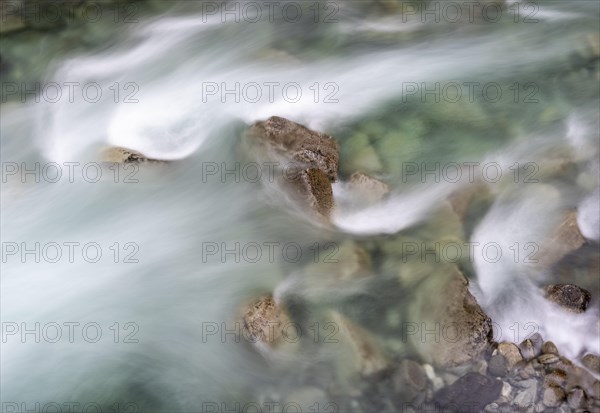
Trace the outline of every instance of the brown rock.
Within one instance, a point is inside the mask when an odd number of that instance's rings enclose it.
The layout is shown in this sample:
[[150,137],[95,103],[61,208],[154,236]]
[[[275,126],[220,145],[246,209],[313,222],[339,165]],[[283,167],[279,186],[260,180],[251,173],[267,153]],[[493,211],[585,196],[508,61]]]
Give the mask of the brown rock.
[[514,343],[503,342],[498,344],[498,348],[497,349],[499,354],[503,356],[507,361],[507,366],[509,370],[513,369],[517,363],[522,362],[523,358],[518,348]]
[[558,350],[556,346],[553,342],[549,341],[547,341],[543,343],[542,348],[542,353],[547,354],[553,354],[557,355],[559,354]]
[[126,164],[133,163],[158,162],[166,162],[156,159],[152,159],[147,157],[141,153],[127,148],[119,147],[110,147],[106,148],[102,151],[101,158],[103,162],[112,163],[122,163]]
[[571,312],[580,313],[586,310],[592,295],[586,290],[575,285],[569,284],[555,284],[546,286],[544,290],[545,292],[546,298]]
[[600,374],[600,356],[596,354],[588,353],[582,359],[582,364],[586,367],[592,371],[597,374]]
[[[341,346],[347,346],[349,351],[339,352],[350,358],[344,360],[344,366],[354,372],[366,376],[382,371],[389,367],[389,361],[370,332],[338,313],[336,312],[332,314],[331,319],[339,329],[339,340]],[[336,335],[336,340],[338,340],[338,336]]]
[[298,202],[303,202],[324,216],[328,216],[333,204],[333,199],[331,183],[337,180],[337,176],[339,156],[339,145],[335,139],[325,134],[311,130],[299,124],[283,118],[275,116],[251,126],[244,135],[243,142],[247,150],[256,158],[266,161],[279,163],[277,169],[283,171],[279,184],[289,188]]
[[554,407],[558,406],[565,397],[565,393],[561,388],[557,387],[546,387],[543,392],[543,405],[550,407]]
[[[415,308],[418,312],[414,319],[424,320],[421,325],[430,330],[434,331],[434,327],[440,329],[438,336],[431,333],[426,335],[418,334],[410,337],[423,358],[438,367],[451,367],[472,361],[478,357],[489,345],[492,333],[492,327],[491,320],[482,310],[468,288],[468,280],[456,267],[452,267],[443,281],[435,277],[431,277],[421,285],[418,295],[429,298],[421,301]],[[431,300],[431,294],[436,294],[436,300]]]
[[565,215],[561,223],[550,239],[543,247],[540,252],[539,261],[544,266],[551,266],[559,261],[563,257],[569,253],[576,250],[584,244],[585,240],[577,225],[577,217],[575,211],[571,211]]
[[555,370],[544,376],[544,387],[564,387],[567,379],[567,373],[561,370]]
[[464,222],[471,207],[473,205],[479,201],[489,198],[491,194],[488,187],[482,182],[473,182],[466,185],[455,191],[448,197],[448,201],[454,211],[463,223]]
[[332,187],[326,174],[318,169],[312,168],[305,171],[299,172],[296,177],[290,180],[294,185],[298,198],[303,200],[307,203],[314,209],[324,216],[328,216],[334,204]]
[[371,177],[362,172],[355,172],[350,176],[349,183],[349,187],[351,191],[362,199],[365,203],[370,204],[380,201],[384,196],[388,194],[390,190],[388,185],[381,181]]
[[539,362],[542,364],[552,364],[556,363],[560,361],[559,356],[555,354],[543,354],[538,357]]
[[411,400],[427,388],[428,380],[424,369],[420,364],[412,360],[405,359],[401,362],[400,366],[394,375],[394,388],[398,394],[402,394]]
[[273,116],[265,121],[258,122],[249,129],[245,137],[251,147],[258,147],[267,150],[271,158],[292,161],[302,169],[316,168],[325,172],[331,182],[337,181],[339,154],[339,146],[336,140],[330,136],[319,132],[313,131],[297,123],[277,116]]
[[271,345],[276,345],[282,342],[286,338],[283,332],[290,321],[284,309],[276,304],[272,296],[268,295],[260,298],[249,305],[245,310],[243,316],[243,321],[244,335],[254,342],[259,342]]

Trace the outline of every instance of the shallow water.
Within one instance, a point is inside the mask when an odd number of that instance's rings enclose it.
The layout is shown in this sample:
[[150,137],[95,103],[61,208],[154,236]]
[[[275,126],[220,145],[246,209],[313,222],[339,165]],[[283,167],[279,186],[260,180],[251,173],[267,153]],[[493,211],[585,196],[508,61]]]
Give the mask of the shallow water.
[[[578,224],[591,246],[598,243],[598,67],[588,50],[598,27],[598,2],[549,2],[540,4],[535,23],[525,24],[509,14],[498,22],[403,22],[401,15],[366,14],[364,2],[338,4],[337,22],[231,21],[184,1],[131,25],[97,24],[106,40],[99,46],[32,62],[47,82],[97,82],[105,97],[93,104],[76,92],[74,100],[2,103],[2,322],[2,400],[35,403],[93,402],[127,411],[197,411],[208,402],[243,403],[303,399],[293,391],[306,384],[334,388],[350,401],[356,383],[348,378],[345,346],[320,342],[274,357],[265,357],[250,344],[206,332],[236,323],[242,304],[267,291],[292,300],[306,325],[327,322],[331,310],[341,311],[379,337],[394,357],[412,356],[416,350],[398,337],[398,325],[419,320],[411,305],[439,297],[414,297],[422,272],[442,279],[449,263],[413,258],[404,262],[398,244],[454,238],[463,242],[498,245],[504,255],[495,261],[476,246],[463,269],[471,278],[471,290],[494,323],[496,338],[518,342],[535,331],[555,342],[561,353],[572,359],[599,348],[598,277],[588,281],[593,303],[585,314],[569,314],[547,302],[537,287],[559,280],[550,269],[523,259],[529,244],[544,247],[566,209],[578,209]],[[321,226],[293,207],[275,187],[242,176],[211,174],[207,168],[244,162],[238,143],[245,126],[276,114],[337,137],[341,146],[341,183],[334,186],[339,207],[332,216],[333,228]],[[315,258],[313,246],[339,245],[352,239],[372,253],[375,275],[367,280],[335,281],[326,263],[301,273]],[[470,214],[463,228],[448,218],[442,204],[453,191],[472,187],[467,162],[499,165],[501,179],[477,167],[471,170],[491,191],[488,205]],[[82,173],[83,164],[96,161],[99,148],[110,144],[132,148],[152,157],[177,162],[136,170],[102,168],[102,177],[94,183],[95,167]],[[357,206],[342,182],[357,168],[383,178],[393,190],[386,201],[372,206]],[[58,182],[7,173],[7,167],[57,162],[64,175]],[[59,243],[62,256],[57,262],[20,253],[36,244]],[[241,253],[207,255],[207,247],[230,248],[263,245],[261,258],[253,262]],[[64,242],[97,243],[103,256],[93,263],[77,246],[71,263]],[[63,335],[51,344],[42,333],[22,337],[23,322],[30,329],[58,322]],[[222,94],[225,86],[258,84],[263,94],[260,99]],[[464,82],[495,83],[504,96],[496,99],[478,89],[471,102]],[[461,84],[463,98],[455,102],[452,94],[420,95],[436,85]],[[276,88],[271,100],[265,83],[295,84],[303,93],[298,100]],[[462,167],[461,179],[448,178],[440,169],[452,162]],[[103,335],[95,342],[78,328],[94,322]],[[295,262],[282,247],[295,242],[305,255]],[[0,53],[9,60],[18,46],[5,37]],[[367,145],[376,149],[379,162],[359,153]],[[567,172],[555,172],[555,159],[569,163]],[[66,162],[79,162],[69,183]],[[18,243],[19,253],[5,256],[9,243]],[[279,243],[271,260],[264,243]],[[19,326],[19,333],[8,335],[8,323]],[[439,178],[424,169],[440,165]],[[71,338],[65,322],[77,322]],[[120,94],[115,104],[115,81]]]

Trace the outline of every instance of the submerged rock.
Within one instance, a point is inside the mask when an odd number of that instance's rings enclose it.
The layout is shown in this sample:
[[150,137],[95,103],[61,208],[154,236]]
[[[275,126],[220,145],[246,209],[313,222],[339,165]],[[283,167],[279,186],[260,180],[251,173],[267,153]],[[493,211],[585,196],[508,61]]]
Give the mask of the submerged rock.
[[581,233],[577,223],[577,216],[575,211],[571,211],[565,215],[560,225],[555,231],[551,238],[543,247],[540,251],[539,261],[542,265],[550,267],[559,261],[569,253],[578,249],[585,243],[585,239]]
[[152,159],[147,157],[141,153],[127,148],[119,147],[110,147],[103,150],[101,156],[103,162],[112,163],[122,163],[126,164],[131,163],[159,162],[167,162],[162,160]]
[[591,296],[591,294],[586,290],[575,285],[569,284],[555,284],[546,286],[544,290],[546,298],[567,310],[572,312],[579,313],[583,312],[587,309]]
[[443,388],[434,395],[434,400],[444,408],[451,407],[451,411],[462,412],[467,412],[482,411],[485,406],[498,398],[502,392],[503,382],[478,373],[470,372],[456,380],[452,385]]
[[353,194],[360,198],[363,203],[368,204],[372,204],[377,202],[384,198],[390,191],[389,186],[385,183],[366,174],[360,171],[352,174],[349,180],[349,188]]
[[350,320],[339,313],[333,312],[331,319],[339,330],[339,336],[336,335],[336,343],[339,337],[339,345],[343,349],[339,353],[343,358],[342,363],[344,368],[352,375],[359,374],[363,376],[368,376],[382,371],[386,369],[390,366],[390,362],[377,342],[375,338],[370,332]]
[[246,132],[243,139],[243,144],[251,156],[264,162],[276,162],[275,168],[282,172],[278,183],[288,188],[296,201],[302,202],[324,216],[328,216],[334,204],[331,183],[337,181],[337,176],[339,157],[339,146],[336,140],[329,135],[311,130],[297,123],[280,117],[274,116],[265,121],[258,122],[251,126]]
[[600,374],[600,355],[588,353],[588,354],[584,355],[582,359],[582,364],[586,367],[592,371],[597,374]]
[[488,348],[492,334],[492,323],[490,318],[485,314],[468,288],[468,279],[454,266],[452,272],[439,278],[431,276],[416,293],[422,300],[415,315],[415,319],[421,320],[419,334],[411,335],[414,346],[424,359],[438,367],[450,367],[474,361]]

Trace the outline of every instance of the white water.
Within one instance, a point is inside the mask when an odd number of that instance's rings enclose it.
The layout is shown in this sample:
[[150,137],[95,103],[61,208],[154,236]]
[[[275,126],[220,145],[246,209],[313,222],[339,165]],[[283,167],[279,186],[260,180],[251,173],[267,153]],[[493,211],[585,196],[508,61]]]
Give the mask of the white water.
[[[579,41],[578,29],[565,30],[551,17],[563,13],[559,7],[547,10],[550,20],[537,26],[515,26],[510,33],[440,36],[409,46],[374,46],[366,50],[315,59],[260,54],[275,39],[288,35],[286,25],[202,23],[202,16],[164,18],[135,27],[120,43],[91,54],[53,63],[47,78],[57,82],[98,82],[109,97],[111,84],[133,82],[139,85],[138,104],[115,103],[108,99],[92,105],[83,101],[2,106],[2,161],[82,161],[93,159],[98,148],[109,144],[134,148],[151,157],[181,160],[179,165],[139,173],[140,184],[113,184],[109,177],[93,185],[79,178],[73,183],[9,184],[2,187],[2,241],[35,242],[98,242],[108,256],[99,262],[2,263],[2,322],[98,322],[107,338],[93,345],[82,340],[39,343],[10,340],[2,348],[2,391],[4,400],[48,402],[103,400],[147,400],[150,405],[169,411],[191,409],[208,400],[234,399],[248,383],[285,392],[304,376],[299,367],[283,373],[265,363],[253,350],[237,343],[202,342],[202,323],[233,320],[239,304],[265,291],[273,291],[288,275],[287,265],[201,262],[202,242],[296,241],[311,244],[323,236],[321,228],[265,204],[265,192],[259,185],[200,183],[200,162],[232,161],[237,135],[230,123],[240,120],[247,124],[276,114],[320,130],[336,131],[402,94],[402,82],[518,77],[532,66],[544,67]],[[472,235],[471,242],[501,242],[504,250],[515,242],[543,242],[558,220],[562,207],[579,207],[579,225],[586,238],[598,240],[598,165],[592,156],[599,146],[594,111],[575,111],[545,142],[549,148],[572,145],[579,156],[589,156],[590,191],[573,195],[567,187],[493,185],[497,198]],[[569,315],[546,304],[533,284],[552,275],[507,259],[495,264],[476,260],[476,284],[483,309],[505,330],[514,323],[536,322],[543,337],[554,341],[566,356],[575,357],[585,350],[598,351],[598,313],[594,307],[586,315]],[[459,186],[442,184],[407,187],[393,181],[390,200],[361,211],[339,211],[334,220],[341,237],[402,231],[434,214],[438,203]],[[305,93],[313,83],[336,82],[338,103],[315,103],[307,92],[298,103],[288,103],[280,96],[273,102],[221,102],[219,95],[202,102],[202,82],[297,82]],[[506,157],[506,162],[539,160],[537,141],[521,136],[497,154],[481,154],[481,159]],[[115,243],[137,242],[139,264],[113,264],[108,247]],[[111,324],[131,321],[139,324],[138,344],[112,343]],[[586,4],[572,7],[564,19],[586,19]],[[300,362],[310,365],[313,354],[300,354]],[[550,42],[546,41],[547,32],[559,34]],[[348,31],[348,24],[330,30]]]

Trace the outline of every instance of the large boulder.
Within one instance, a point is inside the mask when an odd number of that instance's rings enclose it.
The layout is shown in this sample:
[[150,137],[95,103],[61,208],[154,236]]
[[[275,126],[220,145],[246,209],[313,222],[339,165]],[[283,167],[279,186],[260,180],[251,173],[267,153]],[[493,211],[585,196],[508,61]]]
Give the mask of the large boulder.
[[469,290],[469,281],[456,267],[452,267],[447,274],[435,274],[429,277],[415,293],[421,298],[412,308],[412,318],[419,321],[415,327],[419,329],[419,334],[406,335],[412,342],[415,348],[424,360],[438,367],[451,367],[476,361],[479,357],[489,346],[492,336],[492,321],[483,311]]
[[276,175],[278,183],[286,187],[294,199],[310,207],[323,216],[328,216],[334,204],[331,183],[337,181],[337,176],[339,157],[339,146],[336,140],[329,135],[311,130],[302,125],[280,117],[274,116],[265,121],[257,122],[248,129],[243,138],[243,145],[253,158],[263,162],[275,162]]

